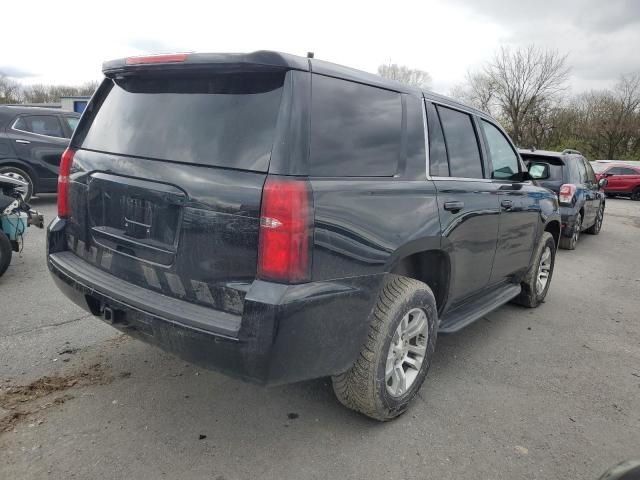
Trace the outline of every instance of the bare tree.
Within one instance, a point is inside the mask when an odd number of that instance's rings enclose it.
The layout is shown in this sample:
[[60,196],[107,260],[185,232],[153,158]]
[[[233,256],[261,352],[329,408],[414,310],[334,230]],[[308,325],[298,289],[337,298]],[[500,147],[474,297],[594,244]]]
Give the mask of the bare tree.
[[561,92],[565,90],[569,72],[566,62],[566,57],[553,50],[544,50],[532,45],[512,50],[504,46],[496,53],[493,59],[481,71],[468,74],[466,91],[467,99],[470,103],[507,121],[510,132],[515,142],[520,143],[525,140],[524,125],[532,121],[526,118],[537,109],[539,114],[542,105],[547,105]]
[[378,74],[382,77],[397,81],[421,88],[426,88],[430,87],[432,80],[430,75],[428,72],[417,69],[412,69],[404,65],[390,64],[383,64],[378,67]]
[[22,100],[21,89],[20,84],[12,80],[0,72],[0,104],[5,104],[18,103]]
[[62,96],[92,95],[99,83],[95,82],[88,82],[81,86],[57,85],[46,85],[38,84],[29,86],[24,88],[24,101],[28,103],[50,103],[59,102]]

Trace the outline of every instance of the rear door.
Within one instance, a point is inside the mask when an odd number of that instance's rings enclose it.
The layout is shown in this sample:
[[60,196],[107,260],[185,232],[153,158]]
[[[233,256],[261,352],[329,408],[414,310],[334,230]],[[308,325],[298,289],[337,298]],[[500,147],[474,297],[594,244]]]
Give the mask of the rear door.
[[61,156],[68,144],[68,140],[65,136],[64,129],[57,115],[23,115],[17,118],[7,132],[13,141],[14,147],[19,159],[29,164],[37,174],[39,182],[38,190],[44,189],[46,191],[55,190]]
[[244,292],[256,277],[260,206],[263,186],[270,163],[271,152],[277,136],[281,103],[288,90],[285,71],[257,72],[249,70],[238,72],[237,66],[232,72],[146,71],[104,81],[82,119],[72,140],[75,149],[71,188],[72,219],[67,230],[69,247],[82,258],[125,281],[172,296],[238,314]]
[[595,175],[591,178],[589,171],[586,164],[586,160],[582,157],[578,157],[574,160],[577,167],[579,176],[579,182],[577,185],[578,193],[577,191],[578,198],[583,197],[584,199],[584,214],[583,223],[584,227],[592,225],[595,220],[596,210],[595,204],[598,203],[597,186],[595,183]]
[[538,188],[530,181],[522,181],[521,177],[524,167],[513,145],[503,132],[494,124],[485,119],[479,119],[489,161],[489,176],[493,184],[497,186],[501,210],[498,240],[490,283],[499,283],[507,280],[513,275],[526,270],[529,266],[534,246],[541,208],[539,201]]
[[426,101],[430,154],[430,173],[437,190],[437,196],[443,239],[443,248],[450,254],[451,266],[450,302],[455,305],[485,288],[489,282],[496,246],[500,217],[500,210],[497,192],[498,186],[485,178],[478,133],[472,116],[465,112]]

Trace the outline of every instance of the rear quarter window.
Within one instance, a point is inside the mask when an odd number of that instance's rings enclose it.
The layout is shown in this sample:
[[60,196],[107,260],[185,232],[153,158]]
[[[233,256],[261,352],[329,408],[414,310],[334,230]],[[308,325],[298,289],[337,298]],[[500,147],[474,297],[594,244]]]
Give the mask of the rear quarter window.
[[401,95],[396,92],[320,75],[312,75],[311,130],[309,161],[309,173],[313,176],[337,176],[344,177],[373,176],[392,176],[397,172],[401,146],[402,106]]

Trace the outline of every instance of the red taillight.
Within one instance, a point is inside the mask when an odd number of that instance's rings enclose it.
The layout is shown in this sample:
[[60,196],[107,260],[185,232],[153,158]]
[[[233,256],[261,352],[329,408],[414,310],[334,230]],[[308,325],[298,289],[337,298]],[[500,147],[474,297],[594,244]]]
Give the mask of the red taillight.
[[167,63],[184,62],[187,58],[187,54],[183,53],[178,54],[166,54],[143,56],[134,57],[130,57],[126,59],[126,65],[137,65],[148,64]]
[[69,216],[69,178],[72,164],[75,152],[72,148],[67,148],[62,155],[59,169],[58,186],[58,217],[65,218]]
[[559,203],[566,204],[572,204],[574,196],[576,192],[576,185],[572,184],[563,184],[560,189],[559,194]]
[[285,282],[298,283],[309,280],[310,266],[311,262],[310,255],[312,212],[310,188],[309,183],[303,180],[278,178],[269,176],[264,186],[262,198],[258,260],[258,276],[263,279]]

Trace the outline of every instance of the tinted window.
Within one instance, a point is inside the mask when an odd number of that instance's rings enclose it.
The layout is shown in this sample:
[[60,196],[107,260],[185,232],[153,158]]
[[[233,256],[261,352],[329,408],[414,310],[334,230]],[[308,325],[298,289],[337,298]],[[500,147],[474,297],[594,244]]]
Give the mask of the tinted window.
[[483,178],[480,153],[474,128],[470,115],[444,107],[438,106],[437,108],[441,121],[448,154],[450,174],[452,177],[471,178]]
[[442,129],[436,108],[432,103],[427,102],[427,117],[429,136],[429,153],[430,175],[435,176],[446,177],[450,176],[446,148]]
[[482,120],[481,123],[487,141],[488,153],[490,157],[492,165],[492,169],[491,178],[500,179],[508,179],[519,172],[519,159],[511,146],[500,130],[488,122]]
[[108,152],[183,162],[261,171],[268,169],[284,82],[284,73],[244,73],[200,76],[172,75],[137,76],[114,81],[108,80],[105,94],[81,145],[85,148]]
[[36,115],[32,116],[26,116],[22,117],[14,124],[14,128],[20,130],[37,134],[55,137],[64,137],[61,126],[56,116],[42,115]]
[[64,120],[71,131],[72,132],[74,131],[79,121],[79,118],[71,117],[64,117]]
[[590,164],[587,160],[583,158],[583,162],[585,167],[587,178],[588,181],[592,183],[596,183],[596,178],[592,168]]
[[406,95],[407,138],[406,161],[408,168],[407,172],[415,178],[424,179],[426,174],[425,134],[424,123],[423,102],[422,98]]
[[314,75],[312,81],[312,100],[310,152],[310,174],[318,176],[391,176],[396,173],[400,154],[401,138],[402,107],[400,94],[386,90],[318,75]]
[[607,174],[622,175],[639,175],[639,173],[634,170],[630,168],[618,167],[613,167],[606,172]]
[[580,183],[586,183],[588,179],[585,165],[584,164],[581,159],[578,159],[574,164],[576,167],[578,171],[578,175]]

